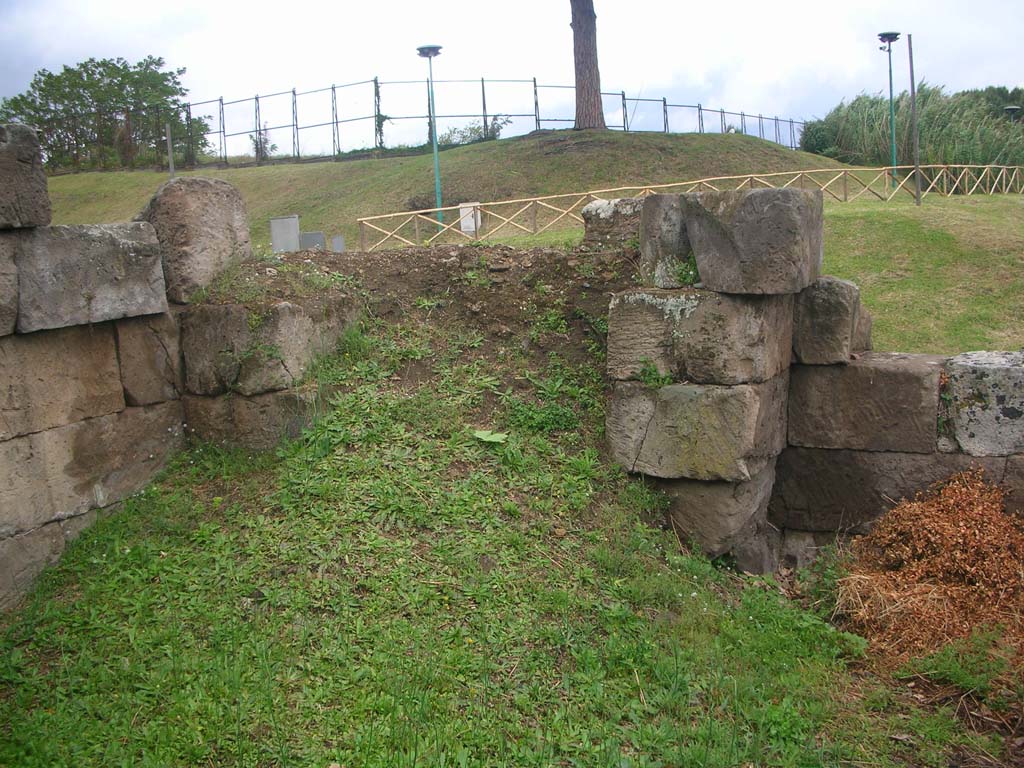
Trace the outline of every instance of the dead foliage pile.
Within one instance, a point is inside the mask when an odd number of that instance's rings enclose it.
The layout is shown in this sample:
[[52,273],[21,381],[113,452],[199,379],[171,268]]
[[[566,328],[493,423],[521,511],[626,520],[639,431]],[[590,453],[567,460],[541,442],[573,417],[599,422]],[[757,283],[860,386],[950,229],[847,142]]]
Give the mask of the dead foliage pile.
[[1024,669],[1024,521],[1005,511],[1003,490],[986,482],[982,469],[965,471],[912,500],[902,501],[879,521],[873,532],[855,541],[849,575],[839,582],[838,611],[854,630],[868,638],[877,656],[893,664],[938,651],[951,642],[969,637],[974,629],[998,626],[1005,643],[1015,652],[1014,668]]

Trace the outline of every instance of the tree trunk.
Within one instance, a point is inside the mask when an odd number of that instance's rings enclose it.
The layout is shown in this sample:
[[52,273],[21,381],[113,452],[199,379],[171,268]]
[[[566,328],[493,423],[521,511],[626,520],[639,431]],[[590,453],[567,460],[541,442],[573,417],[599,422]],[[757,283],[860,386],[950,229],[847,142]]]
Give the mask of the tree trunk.
[[602,105],[597,52],[596,17],[592,0],[570,0],[574,43],[576,110],[575,129],[606,128]]

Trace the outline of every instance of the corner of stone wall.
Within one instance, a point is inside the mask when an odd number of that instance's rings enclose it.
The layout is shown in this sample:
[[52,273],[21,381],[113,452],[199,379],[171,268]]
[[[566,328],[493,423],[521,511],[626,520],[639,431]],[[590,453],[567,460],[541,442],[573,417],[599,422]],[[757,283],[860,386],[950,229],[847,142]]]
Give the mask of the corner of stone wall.
[[945,357],[871,352],[871,318],[854,283],[821,275],[823,228],[821,194],[792,189],[648,196],[643,201],[639,232],[643,286],[611,297],[606,365],[612,384],[605,429],[613,456],[628,470],[653,478],[670,499],[669,522],[710,557],[730,553],[741,569],[768,572],[779,564],[804,565],[828,542],[865,530],[895,502],[969,467],[983,467],[991,480],[1010,490],[1009,508],[1024,509],[1024,353],[984,352]]

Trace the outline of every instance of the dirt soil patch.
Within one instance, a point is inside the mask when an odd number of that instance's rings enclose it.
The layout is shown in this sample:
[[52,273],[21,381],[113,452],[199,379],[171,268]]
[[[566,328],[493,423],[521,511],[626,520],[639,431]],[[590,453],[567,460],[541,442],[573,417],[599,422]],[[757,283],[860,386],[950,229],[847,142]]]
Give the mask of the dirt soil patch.
[[306,304],[313,297],[337,292],[361,294],[368,315],[395,322],[416,310],[427,311],[429,322],[442,326],[476,327],[493,340],[521,341],[524,351],[556,351],[572,363],[586,354],[582,341],[606,336],[606,318],[611,294],[635,286],[636,255],[626,251],[565,250],[553,248],[518,249],[500,245],[482,246],[448,246],[375,252],[327,253],[313,250],[246,262],[227,272],[204,300],[220,303],[241,303],[257,310],[282,300]]

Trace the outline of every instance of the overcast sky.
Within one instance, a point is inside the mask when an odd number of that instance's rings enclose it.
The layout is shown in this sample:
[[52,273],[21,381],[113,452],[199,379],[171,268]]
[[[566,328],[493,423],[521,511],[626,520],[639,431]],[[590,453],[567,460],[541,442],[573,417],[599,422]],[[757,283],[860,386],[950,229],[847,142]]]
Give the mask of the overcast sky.
[[[444,46],[435,62],[435,78],[537,79],[542,84],[570,84],[574,81],[569,0],[518,0],[514,2],[403,0],[304,2],[266,4],[200,0],[134,4],[126,14],[124,0],[0,0],[0,97],[25,91],[34,72],[76,63],[90,57],[123,57],[134,62],[150,54],[164,57],[170,67],[184,67],[191,100],[242,98],[296,88],[300,91],[380,77],[384,80],[424,80],[427,66],[414,50],[427,42]],[[821,116],[841,99],[887,89],[886,56],[878,50],[877,33],[886,29],[905,33],[893,49],[896,91],[909,88],[906,33],[913,33],[917,78],[955,90],[993,85],[1024,86],[1024,3],[1020,0],[857,0],[686,2],[682,0],[595,0],[602,85],[605,90],[710,107],[798,118]],[[532,86],[488,86],[488,112],[533,112]],[[423,86],[384,86],[381,111],[392,116],[425,111]],[[437,88],[439,114],[480,112],[479,84]],[[373,114],[372,88],[364,86],[338,91],[342,118]],[[541,90],[541,111],[545,117],[572,117],[571,92]],[[399,121],[388,126],[388,144],[424,141],[422,121]],[[300,124],[328,118],[330,94],[300,99]],[[251,102],[227,108],[227,129],[242,131],[253,121]],[[285,98],[265,102],[261,116],[272,123],[290,121],[290,100]],[[371,122],[345,127],[346,148],[372,143]],[[661,126],[661,110],[644,107],[630,115],[634,128]],[[694,130],[695,118],[684,110],[672,110],[672,130]],[[310,131],[303,141],[330,145],[330,135]],[[622,123],[614,98],[607,101],[609,122]],[[290,145],[290,132],[281,130],[272,137],[277,144]],[[533,120],[520,120],[519,130],[531,129]]]

